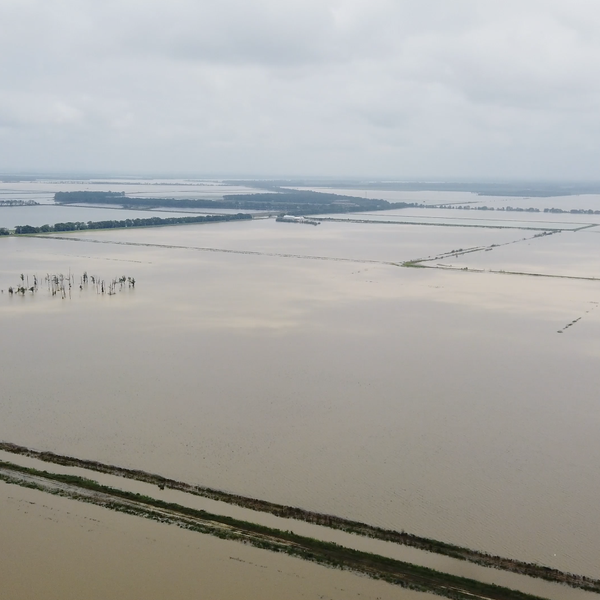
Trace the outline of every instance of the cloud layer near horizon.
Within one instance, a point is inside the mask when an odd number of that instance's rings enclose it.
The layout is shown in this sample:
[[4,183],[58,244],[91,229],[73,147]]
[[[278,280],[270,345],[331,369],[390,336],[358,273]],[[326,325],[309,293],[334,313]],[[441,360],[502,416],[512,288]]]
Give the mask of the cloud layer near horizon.
[[75,170],[127,172],[181,172],[262,175],[356,175],[405,178],[440,177],[595,178],[600,149],[600,35],[600,7],[596,0],[454,0],[223,0],[217,1],[165,0],[0,0],[0,170]]

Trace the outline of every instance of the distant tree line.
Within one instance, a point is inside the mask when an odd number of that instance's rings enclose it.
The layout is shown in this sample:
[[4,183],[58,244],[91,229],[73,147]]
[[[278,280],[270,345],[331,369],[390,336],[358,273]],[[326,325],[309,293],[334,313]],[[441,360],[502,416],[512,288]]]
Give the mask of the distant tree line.
[[459,205],[437,204],[435,205],[422,205],[421,208],[435,208],[465,210],[494,211],[505,212],[551,213],[560,214],[600,214],[600,210],[584,209],[573,209],[545,208],[541,209],[536,207],[527,207],[529,208],[507,206],[495,207],[490,207],[483,205]]
[[571,209],[503,206],[497,207],[481,205],[475,203],[457,204],[436,203],[432,204],[397,202],[318,192],[290,190],[278,191],[280,188],[273,187],[273,193],[261,193],[241,195],[225,195],[223,200],[213,200],[162,198],[130,198],[121,193],[111,193],[106,197],[104,192],[59,192],[55,194],[55,201],[62,204],[109,204],[138,209],[149,208],[223,209],[268,211],[299,216],[306,215],[388,210],[410,208],[469,210],[512,212],[582,214],[600,214],[600,210],[584,209]]
[[337,180],[316,178],[317,179],[245,180],[225,180],[221,183],[228,185],[243,185],[247,187],[263,189],[275,189],[280,186],[287,187],[293,187],[341,189],[347,188],[375,193],[379,191],[428,192],[469,192],[482,196],[539,197],[550,197],[600,193],[600,181],[590,182],[517,182],[510,182],[420,181],[363,181],[356,179],[343,179]]
[[[60,232],[84,230],[143,227],[150,227],[166,225],[189,224],[197,223],[231,221],[234,220],[247,220],[253,217],[248,214],[239,213],[228,215],[209,215],[162,218],[158,217],[117,220],[57,223],[53,225],[43,225],[38,227],[29,225],[17,226],[15,229],[15,234],[26,234]],[[9,230],[5,230],[7,232],[0,235],[7,235]]]
[[544,211],[546,213],[556,213],[561,214],[565,213],[576,214],[596,214],[594,215],[600,214],[600,210],[584,209],[573,209],[565,210],[558,208],[545,208]]
[[33,200],[10,199],[8,200],[0,200],[0,207],[28,206],[35,206],[40,204]]
[[0,236],[6,236],[10,235],[10,231],[8,229],[4,228],[0,228]]

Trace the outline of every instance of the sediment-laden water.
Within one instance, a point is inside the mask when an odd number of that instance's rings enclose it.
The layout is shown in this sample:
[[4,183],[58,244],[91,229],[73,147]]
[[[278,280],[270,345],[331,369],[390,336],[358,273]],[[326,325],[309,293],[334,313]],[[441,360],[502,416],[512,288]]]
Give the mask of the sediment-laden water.
[[[40,238],[0,239],[0,322],[3,340],[0,438],[25,445],[163,474],[170,477],[396,529],[592,576],[599,576],[600,534],[597,504],[600,490],[597,406],[600,311],[586,311],[600,300],[599,282],[407,268],[392,264],[466,247],[518,241],[507,247],[515,255],[560,242],[561,235],[521,242],[527,232],[456,228],[332,223],[310,228],[264,222],[78,234],[79,241]],[[136,289],[110,297],[76,290],[69,301],[39,293],[9,298],[5,290],[23,274],[95,273],[108,279],[123,274],[136,276]],[[582,314],[586,316],[560,336],[556,331]],[[552,272],[551,253],[543,265]]]
[[141,597],[149,600],[207,598],[234,598],[242,600],[318,599],[325,597],[341,600],[433,600],[436,596],[405,590],[344,571],[331,569],[285,555],[267,552],[245,545],[198,534],[175,527],[122,514],[37,491],[0,483],[2,547],[10,548],[10,552],[4,552],[0,567],[3,594],[12,600],[26,600],[30,598],[46,598],[102,600],[113,597]]

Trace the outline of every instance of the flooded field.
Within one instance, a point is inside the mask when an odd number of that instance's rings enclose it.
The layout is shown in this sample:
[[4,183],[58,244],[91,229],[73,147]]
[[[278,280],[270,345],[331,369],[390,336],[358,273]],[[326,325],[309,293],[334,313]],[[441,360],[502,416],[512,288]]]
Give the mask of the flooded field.
[[40,203],[52,203],[55,192],[76,191],[123,191],[127,196],[144,198],[159,197],[199,199],[220,199],[225,194],[243,194],[254,193],[258,190],[240,185],[226,185],[219,181],[211,180],[171,180],[151,179],[145,180],[125,179],[87,180],[76,181],[72,180],[62,181],[52,179],[42,180],[12,182],[8,181],[0,182],[0,200],[33,200]]
[[[600,522],[597,505],[600,481],[597,397],[600,349],[599,282],[456,270],[404,268],[401,263],[472,247],[482,250],[424,264],[600,277],[594,229],[533,238],[535,232],[479,228],[325,222],[318,227],[260,221],[120,231],[90,231],[54,237],[0,238],[0,318],[4,341],[0,438],[36,448],[145,470],[181,480],[363,521],[586,575],[600,577]],[[77,284],[68,300],[46,292],[10,296],[7,292],[21,277],[71,271]],[[112,297],[78,285],[84,271],[107,280],[124,275],[136,277],[136,286]],[[578,324],[559,336],[556,331],[583,314]]]
[[51,204],[46,204],[42,206],[26,206],[0,207],[0,227],[11,229],[19,225],[25,225],[40,226],[46,224],[52,225],[61,222],[80,222],[111,220],[137,219],[154,217],[155,216],[163,218],[172,217],[179,217],[183,214],[198,214],[189,212],[154,210],[130,210],[114,208],[101,208],[82,206],[63,206]]
[[[468,218],[452,216],[434,216],[430,215],[416,216],[401,213],[391,214],[387,211],[382,211],[378,214],[362,213],[353,213],[339,217],[328,217],[324,215],[316,218],[333,219],[337,221],[344,221],[372,223],[424,225],[437,226],[463,227],[498,228],[535,230],[574,230],[589,225],[585,223],[572,223],[509,219]],[[600,219],[596,219],[595,225]]]
[[509,231],[444,227],[421,227],[410,225],[398,225],[324,222],[318,227],[277,222],[273,219],[258,219],[252,222],[217,224],[206,227],[183,226],[174,230],[170,228],[141,229],[128,232],[126,237],[117,231],[89,232],[80,232],[74,237],[83,242],[107,242],[113,244],[147,245],[168,248],[173,246],[201,250],[221,250],[233,253],[259,253],[282,257],[325,258],[359,262],[388,262],[399,263],[417,258],[433,256],[453,249],[499,245],[531,238],[538,232],[514,230]]
[[465,191],[406,191],[374,190],[350,186],[346,188],[310,187],[298,187],[294,189],[308,189],[321,192],[357,196],[364,198],[374,198],[383,199],[389,202],[401,202],[431,205],[451,204],[456,206],[463,205],[470,205],[472,209],[482,205],[498,209],[504,209],[508,207],[531,208],[555,208],[567,211],[573,209],[600,210],[600,194],[583,194],[545,197],[541,196],[509,196],[495,195],[491,196]]
[[479,202],[480,198],[477,194],[469,192],[449,192],[427,191],[403,191],[381,190],[367,190],[363,188],[350,186],[345,188],[316,187],[312,186],[310,187],[295,187],[294,189],[304,190],[305,189],[326,193],[331,193],[369,198],[374,198],[381,199],[391,202],[422,203],[426,205],[445,203],[454,203],[458,204]]
[[600,215],[561,213],[546,213],[542,211],[538,212],[496,210],[492,211],[433,208],[407,208],[405,209],[366,213],[359,213],[373,216],[382,215],[406,216],[412,218],[425,217],[447,221],[451,225],[454,219],[468,223],[481,221],[483,225],[499,222],[521,226],[528,226],[532,225],[553,228],[558,225],[571,226],[569,225],[584,226],[600,223]]
[[42,472],[60,473],[71,476],[75,475],[96,481],[105,486],[144,495],[145,498],[155,498],[182,506],[203,510],[216,515],[221,515],[272,528],[274,532],[281,531],[337,544],[344,547],[431,568],[437,571],[509,588],[552,600],[592,600],[598,596],[591,590],[597,589],[600,581],[587,583],[594,586],[588,591],[556,582],[527,576],[518,570],[510,572],[477,564],[470,560],[463,560],[394,542],[358,535],[310,522],[273,515],[226,502],[199,496],[177,489],[157,489],[156,484],[125,478],[116,474],[103,473],[85,468],[61,465],[0,450],[0,483],[11,472],[6,465],[15,464]]
[[[557,214],[540,212],[490,211],[428,208],[406,208],[401,209],[371,212],[355,212],[332,217],[339,220],[374,222],[425,224],[443,226],[465,227],[531,229],[546,230],[575,230],[598,225],[600,221],[600,215],[575,214],[565,213]],[[325,214],[324,218],[333,218]]]
[[197,534],[174,527],[116,513],[97,507],[0,482],[0,527],[2,531],[1,547],[11,552],[4,552],[0,567],[3,595],[12,600],[28,600],[32,598],[46,598],[50,600],[104,600],[108,598],[144,598],[148,600],[191,600],[199,597],[247,600],[297,600],[330,598],[336,600],[433,600],[436,596],[399,589],[388,584],[239,544]]
[[528,241],[521,244],[492,249],[492,251],[445,258],[435,264],[452,265],[460,268],[464,267],[500,271],[499,270],[569,277],[586,277],[600,279],[600,237],[591,234],[596,228],[576,232],[567,231],[542,238]]

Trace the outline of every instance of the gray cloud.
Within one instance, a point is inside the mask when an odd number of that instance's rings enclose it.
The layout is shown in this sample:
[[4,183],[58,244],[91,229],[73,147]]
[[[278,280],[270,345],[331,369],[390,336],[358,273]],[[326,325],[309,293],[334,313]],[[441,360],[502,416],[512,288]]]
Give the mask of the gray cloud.
[[598,70],[600,66],[600,7],[596,1],[430,0],[291,0],[284,3],[273,0],[172,1],[0,0],[0,169],[87,169],[129,171],[174,171],[393,176],[398,177],[596,177],[595,165],[599,157]]

